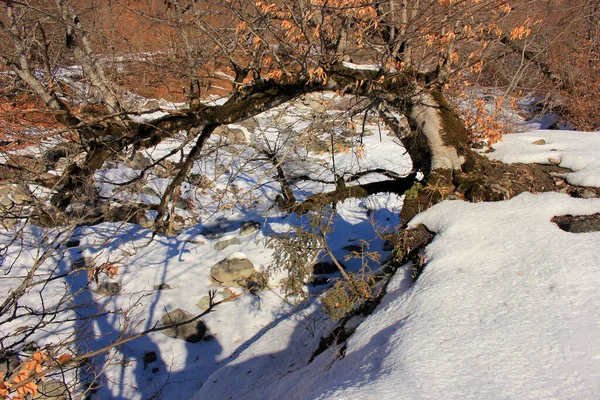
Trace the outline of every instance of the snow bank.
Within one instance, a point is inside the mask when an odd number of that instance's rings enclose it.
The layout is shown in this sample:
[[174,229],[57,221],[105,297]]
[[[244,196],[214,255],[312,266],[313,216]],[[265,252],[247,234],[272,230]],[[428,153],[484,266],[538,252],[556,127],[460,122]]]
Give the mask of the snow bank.
[[[560,161],[560,166],[575,171],[566,175],[568,182],[574,185],[600,187],[600,160],[597,155],[600,150],[600,132],[585,132],[540,130],[532,132],[505,135],[502,141],[493,145],[494,152],[487,154],[490,159],[508,163],[533,163],[550,164],[553,160]],[[545,144],[533,144],[536,142]]]
[[[244,399],[309,398],[335,399],[508,398],[530,399],[549,398],[600,398],[600,325],[598,321],[600,302],[600,256],[597,251],[600,233],[575,234],[564,232],[550,221],[553,216],[565,214],[588,214],[600,212],[600,199],[575,199],[555,193],[523,194],[505,202],[472,204],[459,201],[443,202],[416,217],[412,225],[422,223],[438,234],[426,251],[428,265],[415,285],[409,291],[401,290],[407,276],[401,273],[396,275],[382,304],[357,330],[349,341],[344,357],[340,359],[326,351],[305,367],[298,369],[273,362],[268,369],[280,372],[260,381],[262,390],[246,392],[243,388],[255,388],[259,376],[249,373],[271,359],[263,351],[260,357],[253,357],[254,345],[241,354],[244,370],[233,376],[231,366],[226,366],[212,375],[196,398],[228,398],[243,393]],[[260,339],[255,345],[265,345]]]

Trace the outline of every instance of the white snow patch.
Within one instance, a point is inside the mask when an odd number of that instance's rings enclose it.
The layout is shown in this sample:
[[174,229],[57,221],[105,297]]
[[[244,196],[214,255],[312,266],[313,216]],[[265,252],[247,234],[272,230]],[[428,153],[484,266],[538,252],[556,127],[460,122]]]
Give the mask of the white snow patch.
[[379,71],[381,69],[379,65],[373,64],[356,64],[351,62],[347,62],[345,60],[342,64],[347,68],[355,70]]

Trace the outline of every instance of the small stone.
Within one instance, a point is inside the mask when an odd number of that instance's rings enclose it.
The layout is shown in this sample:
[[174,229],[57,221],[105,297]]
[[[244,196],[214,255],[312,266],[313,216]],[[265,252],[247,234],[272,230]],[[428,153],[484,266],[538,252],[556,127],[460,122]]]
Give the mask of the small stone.
[[144,108],[147,109],[151,110],[155,109],[160,108],[160,105],[158,101],[154,99],[148,101],[144,104]]
[[172,229],[175,233],[180,232],[185,228],[185,220],[182,216],[178,215],[174,215],[172,218],[171,223],[171,227]]
[[17,353],[3,353],[0,357],[0,373],[2,373],[2,376],[8,376],[21,366],[21,360]]
[[128,167],[137,170],[142,170],[152,165],[152,161],[141,152],[136,152],[132,159],[127,161],[126,163]]
[[157,357],[156,352],[151,351],[153,352],[148,352],[144,354],[143,361],[144,365],[144,369],[146,369],[147,365],[149,364],[157,361]]
[[1,197],[0,198],[0,205],[6,208],[8,208],[12,207],[14,203],[13,202],[8,196],[3,196]]
[[140,226],[146,229],[150,229],[153,228],[154,224],[154,221],[144,216],[143,216],[139,218],[138,223]]
[[105,161],[104,165],[103,163],[103,167],[105,170],[114,169],[118,169],[118,163],[114,161],[108,160],[110,161]]
[[163,290],[167,290],[172,289],[170,285],[165,283],[161,283],[161,284],[154,285],[154,290],[159,291]]
[[102,295],[108,295],[110,296],[119,294],[121,289],[120,284],[117,282],[102,282],[98,287],[96,291],[97,294]]
[[255,221],[246,221],[244,222],[243,222],[240,228],[240,235],[243,236],[249,235],[260,229],[260,223]]
[[40,383],[37,388],[38,390],[38,396],[34,397],[34,399],[39,400],[64,400],[69,398],[69,392],[67,386],[63,382],[56,380],[45,380]]
[[552,164],[557,165],[561,163],[561,160],[556,158],[548,158],[548,162]]
[[554,217],[551,221],[557,224],[559,228],[567,232],[576,233],[581,233],[600,232],[600,214],[594,214],[592,215],[567,215]]
[[[194,343],[201,341],[203,339],[206,332],[206,325],[200,320],[196,320],[188,323],[160,331],[167,336],[183,340]],[[195,316],[182,309],[176,309],[166,313],[162,318],[162,322],[163,326],[167,326],[181,323],[191,319]]]
[[22,351],[23,353],[32,354],[40,350],[40,349],[37,343],[33,341],[29,342],[23,346]]
[[80,240],[78,239],[71,239],[66,242],[65,243],[65,247],[70,248],[78,247],[80,244]]
[[246,142],[246,136],[244,131],[238,128],[231,128],[225,125],[220,125],[214,132],[215,134],[227,139],[231,144],[240,144]]
[[540,140],[537,140],[531,143],[534,145],[545,145],[546,143],[547,142],[543,139],[538,139]]
[[208,296],[203,296],[198,302],[196,305],[198,308],[204,311],[209,309],[210,305],[210,297]]
[[590,190],[586,189],[582,189],[577,193],[579,198],[588,199],[593,198],[597,198],[598,196],[596,193]]
[[233,237],[233,238],[224,239],[214,244],[213,248],[216,250],[220,251],[225,249],[226,248],[231,245],[239,245],[242,243],[241,242],[237,237]]
[[383,249],[385,251],[393,251],[394,249],[394,245],[391,241],[387,240],[384,242]]
[[227,300],[231,298],[237,294],[230,289],[226,289],[219,292],[220,294],[223,298],[223,300]]
[[25,194],[21,194],[17,193],[12,195],[15,204],[20,205],[31,203],[33,200],[32,196]]
[[239,286],[256,271],[252,262],[246,258],[240,258],[236,257],[234,258],[227,258],[220,261],[211,268],[211,278],[222,286]]
[[73,261],[72,265],[72,269],[74,270],[84,268],[88,268],[93,266],[94,262],[92,258],[88,257],[83,257]]
[[344,246],[343,249],[351,253],[354,252],[358,252],[359,254],[362,250],[362,247],[358,245],[354,244],[352,244],[350,245]]
[[318,275],[324,275],[339,272],[339,270],[335,264],[327,262],[320,262],[313,265],[313,274]]
[[189,205],[186,199],[178,198],[174,201],[174,206],[177,208],[184,209],[184,210],[188,208],[189,206]]

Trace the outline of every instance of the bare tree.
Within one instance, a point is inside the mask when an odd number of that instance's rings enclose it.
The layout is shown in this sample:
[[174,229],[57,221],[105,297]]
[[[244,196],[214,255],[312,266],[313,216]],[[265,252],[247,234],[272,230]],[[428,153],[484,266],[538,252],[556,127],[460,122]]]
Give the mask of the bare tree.
[[[569,77],[557,75],[548,54],[551,47],[542,20],[552,2],[517,0],[298,0],[279,2],[234,0],[223,2],[184,0],[138,2],[2,0],[3,14],[0,20],[0,36],[6,44],[0,52],[3,74],[41,101],[45,111],[53,115],[59,128],[47,134],[61,139],[62,144],[45,152],[45,157],[7,157],[0,169],[4,181],[36,183],[46,188],[48,196],[29,207],[15,207],[13,218],[58,228],[53,235],[44,238],[32,269],[0,304],[0,326],[22,319],[39,318],[28,331],[11,333],[0,339],[6,352],[23,346],[31,332],[65,320],[66,308],[24,310],[19,301],[26,292],[83,273],[48,268],[48,263],[61,255],[78,226],[112,220],[140,222],[140,206],[114,204],[99,194],[96,172],[109,160],[135,157],[135,153],[168,140],[181,139],[181,145],[164,157],[152,161],[124,186],[143,180],[148,169],[166,164],[166,158],[181,153],[181,159],[155,210],[154,233],[167,232],[174,218],[172,210],[182,185],[197,161],[206,154],[207,142],[220,126],[243,121],[308,93],[332,91],[366,100],[362,112],[374,111],[396,133],[413,160],[414,170],[408,179],[394,181],[402,192],[411,187],[418,171],[426,177],[404,209],[403,221],[450,193],[472,200],[497,200],[529,188],[528,177],[511,176],[524,182],[497,182],[498,173],[515,171],[509,166],[494,165],[471,150],[473,137],[456,109],[445,98],[450,87],[487,78],[500,82],[499,64],[505,77],[503,88],[507,91],[520,90],[523,82],[542,79],[559,88]],[[131,84],[139,70],[154,74],[156,80],[169,80],[185,88],[185,106],[160,109],[160,118],[140,118],[140,108],[131,106]],[[378,189],[372,186],[349,189],[336,177],[336,192],[299,204],[288,187],[292,181],[281,164],[286,153],[253,142],[252,146],[271,164],[282,189],[281,208],[301,213],[344,196],[359,196]],[[9,390],[24,388],[42,374],[81,364],[82,360],[159,328],[137,332],[123,315],[123,335],[106,348],[63,358],[71,338],[33,364],[32,373]],[[588,63],[598,61],[598,8],[595,2],[577,2],[588,21],[584,34],[589,51]],[[58,69],[75,64],[82,84],[89,92],[84,99],[73,83],[61,78]],[[149,47],[148,39],[120,26],[117,19],[125,14],[127,21],[154,33],[159,39]],[[59,177],[46,176],[52,154],[68,155],[68,163]],[[112,263],[98,266],[84,265],[92,278],[111,273]],[[201,100],[216,87],[227,98],[218,105]],[[107,311],[97,307],[85,322]],[[16,234],[13,240],[26,240],[25,231]],[[506,186],[499,192],[487,183]],[[396,116],[405,115],[408,126]],[[86,206],[74,212],[78,202]],[[3,267],[10,271],[10,263],[3,262]],[[66,291],[65,298],[77,295]],[[558,41],[560,29],[552,37]]]

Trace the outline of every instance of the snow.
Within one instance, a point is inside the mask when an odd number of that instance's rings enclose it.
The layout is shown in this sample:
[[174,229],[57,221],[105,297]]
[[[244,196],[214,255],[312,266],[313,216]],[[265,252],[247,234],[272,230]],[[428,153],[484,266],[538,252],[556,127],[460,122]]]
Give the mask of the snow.
[[373,64],[357,64],[350,62],[345,61],[342,63],[344,67],[351,69],[358,70],[378,71],[381,69],[379,65]]
[[[261,340],[241,354],[237,361],[214,373],[194,399],[227,397],[248,399],[309,398],[337,399],[360,398],[372,399],[471,398],[597,398],[600,394],[600,326],[598,322],[600,270],[600,257],[597,252],[600,233],[573,234],[562,231],[549,220],[554,216],[568,214],[581,215],[600,212],[600,199],[574,199],[562,194],[523,194],[506,202],[472,204],[459,201],[446,201],[417,216],[410,225],[421,223],[438,234],[425,253],[429,263],[417,282],[409,289],[402,271],[395,276],[380,307],[360,325],[348,342],[346,353],[342,360],[326,351],[310,364],[281,375],[289,366],[272,362],[266,368],[263,361],[269,357],[255,348],[266,345]],[[270,355],[281,357],[294,353],[290,347],[272,351]],[[278,328],[280,338],[287,336],[280,330],[302,330],[298,327]],[[245,370],[252,370],[252,377],[246,377]],[[240,371],[236,376],[232,373],[236,365]]]
[[[559,166],[573,170],[565,175],[569,183],[580,186],[600,186],[600,159],[598,155],[600,151],[600,132],[583,132],[567,131],[539,130],[537,131],[505,135],[502,141],[493,145],[494,152],[487,154],[490,159],[497,160],[507,163],[532,163],[551,164],[551,159],[559,161]],[[544,139],[545,144],[534,144],[534,142]]]
[[[240,297],[224,303],[202,318],[210,334],[209,340],[191,344],[155,333],[124,345],[94,364],[106,363],[104,385],[94,395],[95,399],[195,398],[298,399],[543,398],[600,398],[600,257],[597,251],[600,233],[573,234],[562,231],[550,221],[554,215],[600,213],[600,199],[574,199],[562,194],[524,194],[504,202],[471,204],[460,201],[444,201],[416,217],[410,224],[423,223],[437,235],[426,251],[427,268],[415,283],[412,264],[399,267],[376,311],[368,317],[355,319],[348,325],[356,329],[345,346],[334,345],[312,359],[323,338],[337,325],[326,316],[316,296],[299,305],[284,297],[274,277],[270,289],[254,294],[240,288],[230,288]],[[152,327],[166,311],[181,308],[196,315],[202,311],[195,305],[213,289],[220,301],[231,289],[216,286],[210,279],[210,267],[226,258],[247,258],[262,272],[272,263],[272,251],[264,245],[270,234],[293,231],[293,227],[307,223],[307,216],[287,215],[273,208],[273,200],[281,191],[274,168],[259,151],[263,148],[275,153],[298,201],[335,187],[336,174],[347,178],[369,170],[384,169],[403,176],[413,169],[408,154],[386,127],[366,118],[366,136],[348,135],[346,153],[312,152],[298,139],[313,136],[328,142],[331,134],[346,134],[348,115],[335,109],[337,98],[333,92],[315,96],[329,107],[321,114],[314,114],[307,100],[284,105],[256,117],[256,125],[230,125],[231,129],[241,129],[252,146],[226,143],[222,138],[212,137],[191,171],[209,182],[182,184],[182,197],[194,206],[175,211],[191,225],[175,237],[155,236],[148,230],[129,223],[105,223],[91,227],[78,227],[71,236],[82,241],[78,247],[67,249],[56,244],[71,234],[22,224],[23,242],[12,242],[13,232],[0,231],[0,243],[9,244],[1,262],[13,268],[0,279],[0,292],[8,293],[46,249],[57,249],[40,265],[39,275],[71,272],[65,280],[55,279],[42,289],[51,294],[44,307],[59,307],[67,297],[90,312],[104,310],[114,312],[87,325],[96,334],[80,344],[95,349],[115,340],[124,323],[121,312],[127,310],[128,324],[138,330]],[[600,133],[540,131],[507,135],[487,156],[507,163],[560,161],[560,166],[574,170],[565,175],[572,184],[600,186]],[[379,234],[396,230],[404,197],[382,193],[336,204],[327,246],[351,273],[360,269],[362,260],[344,260],[349,245],[369,244],[369,251],[380,252],[384,261],[392,257]],[[120,187],[141,173],[119,162],[96,173],[100,195],[115,201],[157,204],[169,181],[155,170],[147,170],[142,187]],[[114,280],[123,286],[119,296],[100,296],[95,282],[88,282],[87,271],[72,272],[72,263],[81,257],[90,257],[96,266],[106,262],[120,265]],[[143,153],[154,161],[169,156],[162,164],[176,165],[193,144],[183,145],[185,132]],[[32,337],[40,346],[68,338],[80,323],[74,321]],[[261,229],[249,236],[238,235],[243,221],[260,221]],[[39,286],[19,304],[39,309]],[[373,172],[347,185],[389,179]],[[140,122],[149,122],[166,114],[161,111],[134,116]],[[241,241],[220,251],[213,248],[216,242],[233,238]],[[146,366],[142,360],[148,352],[156,352],[158,360]],[[318,294],[329,285],[307,285],[306,292]],[[376,66],[345,63],[348,68],[375,70]],[[221,105],[228,99],[212,97],[207,104]],[[16,323],[3,325],[3,333],[20,326]],[[162,282],[173,289],[154,290]],[[43,197],[49,191],[31,187]],[[327,117],[335,120],[330,126],[322,123]],[[153,218],[157,211],[147,211],[146,218]],[[531,144],[544,138],[546,145]]]

